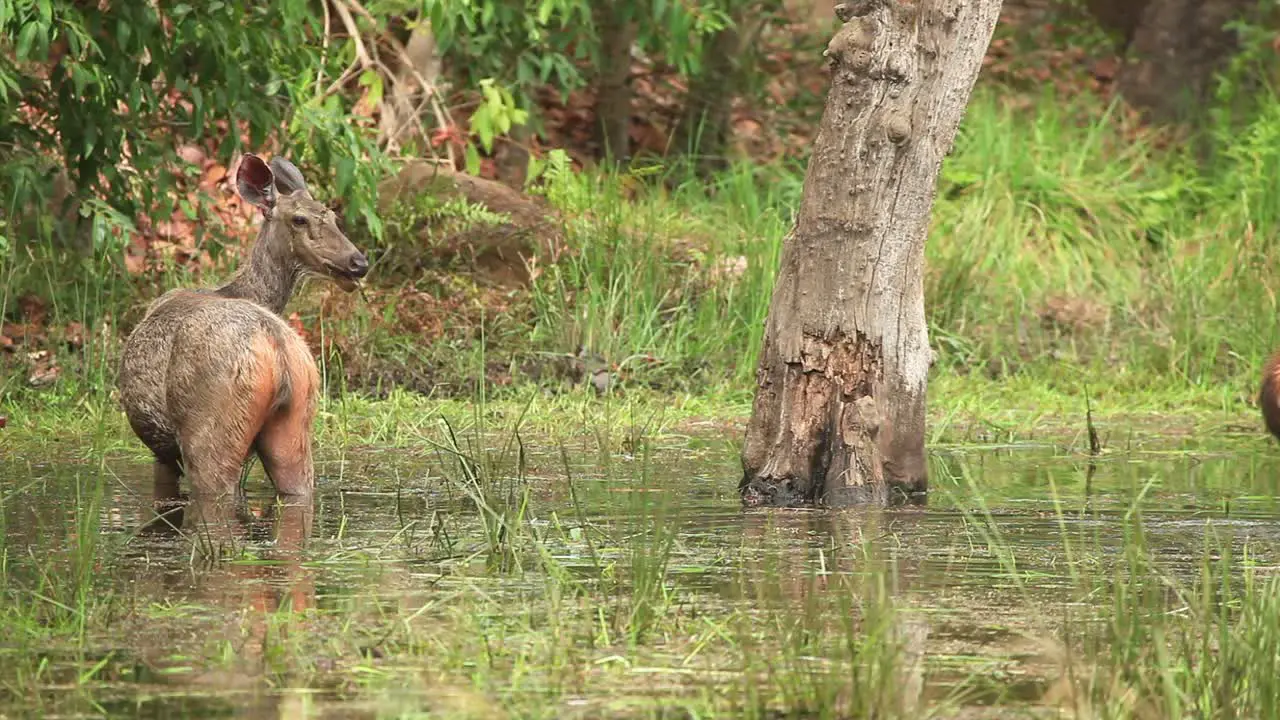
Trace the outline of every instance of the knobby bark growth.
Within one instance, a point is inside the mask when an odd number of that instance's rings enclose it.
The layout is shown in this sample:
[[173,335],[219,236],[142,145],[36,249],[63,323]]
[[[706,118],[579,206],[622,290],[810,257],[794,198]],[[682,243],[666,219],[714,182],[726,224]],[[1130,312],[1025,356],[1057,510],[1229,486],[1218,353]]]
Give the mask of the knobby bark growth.
[[832,84],[808,168],[797,223],[785,240],[781,267],[772,298],[757,376],[757,390],[744,448],[742,492],[746,503],[779,505],[887,501],[891,486],[912,493],[926,488],[924,437],[926,375],[931,363],[923,301],[923,251],[940,163],[952,144],[999,15],[1001,0],[858,0],[836,6],[842,24],[825,51],[833,67]]

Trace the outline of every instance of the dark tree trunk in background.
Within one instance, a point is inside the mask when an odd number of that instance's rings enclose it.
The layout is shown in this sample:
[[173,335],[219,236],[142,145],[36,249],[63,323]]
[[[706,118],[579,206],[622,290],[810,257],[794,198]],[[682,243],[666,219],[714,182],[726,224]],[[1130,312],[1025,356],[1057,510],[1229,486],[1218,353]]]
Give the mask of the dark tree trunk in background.
[[1119,35],[1119,49],[1121,53],[1125,52],[1131,43],[1149,0],[1086,0],[1086,7],[1103,28]]
[[726,146],[732,134],[731,119],[734,99],[745,92],[748,79],[758,60],[757,40],[765,27],[778,19],[778,14],[785,10],[782,0],[738,0],[733,7],[730,25],[714,33],[704,45],[699,73],[691,79],[683,115],[673,134],[672,151],[694,155],[697,159],[697,169],[703,176],[726,166]]
[[735,17],[735,23],[714,33],[704,49],[700,73],[691,81],[686,101],[685,112],[673,138],[672,147],[676,152],[694,154],[701,172],[713,171],[723,165],[723,151],[728,134],[732,101],[738,92],[740,83],[739,58],[742,37]]
[[704,175],[723,168],[726,163],[726,145],[731,135],[731,117],[734,99],[743,93],[748,76],[757,61],[756,42],[762,30],[782,8],[780,0],[739,0],[733,7],[730,25],[712,34],[703,47],[699,73],[692,78],[685,102],[684,114],[673,135],[672,151],[696,155],[698,171]]
[[526,181],[530,155],[528,148],[532,133],[527,125],[512,126],[506,140],[498,144],[494,156],[498,179],[514,189],[523,190]]
[[1191,119],[1210,99],[1213,79],[1238,47],[1234,33],[1224,27],[1230,21],[1250,18],[1257,7],[1257,0],[1088,0],[1089,9],[1104,27],[1119,32],[1126,42],[1128,59],[1118,78],[1118,89],[1126,101],[1156,122],[1173,122]]
[[601,60],[597,82],[597,95],[595,109],[597,127],[603,157],[621,161],[629,157],[629,131],[632,102],[632,94],[629,81],[631,62],[631,47],[636,38],[637,28],[627,12],[625,0],[607,0],[597,4],[596,16],[601,40]]
[[926,376],[931,362],[923,300],[923,253],[940,163],[951,147],[999,15],[1001,0],[919,0],[915,3],[861,0],[836,7],[843,23],[826,50],[833,67],[832,84],[809,164],[796,225],[784,242],[782,263],[771,303],[757,375],[757,390],[743,453],[743,499],[749,504],[845,503],[889,500],[888,490],[923,491],[926,485],[924,442]]

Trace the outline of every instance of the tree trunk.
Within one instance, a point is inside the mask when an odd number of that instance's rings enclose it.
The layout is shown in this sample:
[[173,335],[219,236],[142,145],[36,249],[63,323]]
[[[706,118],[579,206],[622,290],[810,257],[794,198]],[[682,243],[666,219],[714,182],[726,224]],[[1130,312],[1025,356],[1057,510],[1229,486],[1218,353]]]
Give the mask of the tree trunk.
[[1089,12],[1103,29],[1118,35],[1118,49],[1123,54],[1132,42],[1133,38],[1149,0],[1086,0],[1085,5]]
[[1191,119],[1210,97],[1213,78],[1237,48],[1235,34],[1224,27],[1229,21],[1248,18],[1257,6],[1256,0],[1115,0],[1111,3],[1091,0],[1090,8],[1105,26],[1119,30],[1127,40],[1128,60],[1118,77],[1118,89],[1127,102],[1142,111],[1150,119],[1160,122],[1173,122]]
[[797,223],[784,242],[782,264],[772,298],[757,375],[757,390],[743,454],[744,474],[741,489],[745,503],[778,505],[888,501],[891,486],[912,494],[926,487],[924,436],[926,376],[931,363],[923,301],[923,254],[938,171],[953,141],[1000,12],[1000,0],[920,0],[914,3],[862,0],[836,6],[843,23],[825,51],[833,66],[833,81],[808,168]]
[[692,81],[687,95],[684,116],[676,130],[673,146],[676,151],[696,156],[699,169],[704,172],[715,169],[724,163],[721,157],[728,129],[731,104],[737,88],[738,72],[736,60],[740,45],[740,34],[735,24],[716,31],[708,43],[703,55],[702,71]]
[[756,65],[756,44],[760,33],[781,9],[779,0],[744,0],[733,5],[731,23],[713,34],[704,45],[701,55],[700,72],[692,78],[686,97],[683,117],[675,129],[672,145],[674,151],[697,157],[697,170],[705,175],[723,168],[726,164],[725,147],[730,135],[730,124],[733,100],[744,91],[746,69]]
[[596,17],[599,26],[602,51],[598,78],[595,111],[602,157],[622,162],[629,157],[629,134],[632,102],[629,78],[631,63],[631,48],[636,38],[637,26],[628,16],[620,0],[599,4]]

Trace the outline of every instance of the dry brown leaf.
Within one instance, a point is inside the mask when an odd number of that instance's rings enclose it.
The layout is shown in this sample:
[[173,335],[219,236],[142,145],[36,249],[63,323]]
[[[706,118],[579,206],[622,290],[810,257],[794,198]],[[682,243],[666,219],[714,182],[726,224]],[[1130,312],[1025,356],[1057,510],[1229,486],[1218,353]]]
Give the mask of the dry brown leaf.
[[28,354],[28,359],[32,366],[28,379],[28,384],[34,387],[46,386],[56,381],[60,374],[61,369],[57,364],[55,355],[46,350],[41,350]]
[[227,168],[220,164],[211,164],[204,172],[200,184],[204,187],[211,189],[215,187],[220,183],[227,178],[228,172]]
[[192,165],[202,166],[206,158],[204,150],[197,146],[193,145],[183,145],[177,149],[176,153],[183,161]]
[[78,322],[70,322],[65,329],[65,337],[66,341],[71,347],[76,348],[83,346],[84,342],[84,336],[85,332],[82,324]]
[[18,299],[18,305],[24,319],[29,323],[35,325],[43,325],[47,315],[47,306],[43,299],[33,294],[29,293],[22,296]]
[[146,261],[144,256],[126,252],[124,259],[126,270],[129,273],[134,275],[143,273],[146,268]]
[[157,235],[167,241],[190,247],[194,245],[194,224],[185,220],[170,220],[157,223],[155,229]]

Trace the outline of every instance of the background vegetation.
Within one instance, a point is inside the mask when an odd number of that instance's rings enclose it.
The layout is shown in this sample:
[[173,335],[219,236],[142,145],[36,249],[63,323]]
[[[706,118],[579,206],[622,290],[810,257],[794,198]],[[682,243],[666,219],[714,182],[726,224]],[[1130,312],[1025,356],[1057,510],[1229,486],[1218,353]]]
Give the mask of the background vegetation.
[[[827,82],[820,51],[834,23],[825,6],[755,0],[592,4],[570,0],[486,3],[290,1],[269,10],[237,1],[156,6],[51,0],[0,0],[0,23],[9,39],[0,58],[0,187],[5,223],[0,230],[0,398],[9,411],[108,398],[118,343],[152,297],[177,284],[211,284],[230,273],[255,232],[252,212],[238,204],[228,173],[243,150],[288,153],[343,213],[350,234],[376,261],[367,292],[354,297],[320,283],[294,303],[291,319],[323,360],[331,388],[382,396],[396,388],[441,397],[584,386],[605,392],[709,393],[740,403],[748,396],[780,245],[801,192],[807,137],[816,125]],[[1009,3],[955,149],[944,165],[928,253],[927,300],[938,388],[1036,385],[1074,397],[1088,385],[1102,404],[1145,393],[1153,403],[1248,410],[1261,362],[1280,337],[1274,326],[1280,104],[1270,83],[1274,47],[1261,15],[1241,9],[1200,113],[1173,123],[1117,96],[1134,28],[1073,3]],[[433,167],[479,180],[433,185]]]

